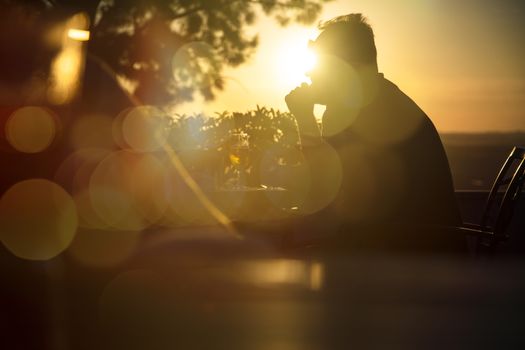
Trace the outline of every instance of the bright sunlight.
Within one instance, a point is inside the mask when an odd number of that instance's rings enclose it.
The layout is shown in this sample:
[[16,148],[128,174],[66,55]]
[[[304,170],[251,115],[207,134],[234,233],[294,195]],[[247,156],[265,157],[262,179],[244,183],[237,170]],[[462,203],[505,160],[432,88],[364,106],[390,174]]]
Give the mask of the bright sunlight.
[[287,42],[286,45],[281,46],[279,50],[277,50],[276,64],[278,68],[279,80],[288,88],[292,88],[299,85],[304,82],[309,82],[309,78],[305,74],[314,67],[316,63],[316,56],[307,46],[307,38],[304,40],[299,40]]

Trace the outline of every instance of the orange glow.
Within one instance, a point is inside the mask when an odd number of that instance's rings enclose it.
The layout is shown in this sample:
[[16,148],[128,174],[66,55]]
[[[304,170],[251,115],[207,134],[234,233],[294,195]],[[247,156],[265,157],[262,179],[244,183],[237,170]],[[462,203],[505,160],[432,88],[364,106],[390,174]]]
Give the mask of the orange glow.
[[54,84],[48,95],[50,101],[55,104],[62,104],[66,103],[72,99],[77,89],[79,77],[80,67],[82,63],[82,59],[81,52],[74,48],[69,48],[62,51],[53,62],[52,70],[54,78]]
[[[522,40],[523,22],[512,4],[519,2],[493,1],[473,1],[467,6],[462,1],[380,0],[357,0],[351,1],[335,0],[325,4],[318,20],[325,21],[343,14],[362,13],[367,17],[374,30],[379,70],[409,96],[426,112],[440,132],[511,132],[525,129],[525,77],[523,68],[524,54]],[[209,114],[226,110],[240,111],[253,109],[257,104],[287,111],[284,96],[301,83],[307,81],[298,52],[306,49],[308,39],[314,40],[317,34],[315,23],[308,27],[293,24],[282,28],[271,19],[261,17],[255,29],[259,33],[260,43],[256,52],[246,64],[226,72],[230,76],[225,89],[214,102],[200,100],[177,107],[177,112],[188,113],[204,111]],[[492,25],[495,13],[506,20],[499,25]],[[399,20],[399,13],[404,13],[403,21]]]
[[65,32],[62,41],[62,50],[56,57],[53,62],[51,68],[51,85],[48,91],[48,98],[51,103],[58,105],[68,103],[77,93],[80,83],[80,79],[84,64],[84,50],[83,41],[89,40],[89,32],[86,30],[88,26],[88,18],[86,14],[82,13],[78,13],[70,18],[65,24]]

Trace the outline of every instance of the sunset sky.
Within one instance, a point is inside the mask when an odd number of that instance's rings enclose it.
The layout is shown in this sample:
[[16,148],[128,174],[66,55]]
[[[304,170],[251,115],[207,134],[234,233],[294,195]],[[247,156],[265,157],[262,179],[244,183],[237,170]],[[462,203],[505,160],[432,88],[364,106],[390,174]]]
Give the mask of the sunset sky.
[[[319,19],[326,20],[339,15],[355,12],[364,13],[375,31],[379,70],[416,101],[431,118],[441,132],[525,131],[525,22],[525,2],[509,0],[492,1],[488,0],[398,0],[336,0],[326,5]],[[315,24],[309,27],[294,25],[283,28],[270,19],[261,16],[258,23],[251,29],[260,33],[260,43],[257,52],[244,66],[224,71],[227,84],[224,92],[211,103],[199,101],[181,106],[177,111],[189,113],[202,112],[210,114],[217,110],[243,111],[259,105],[285,110],[284,96],[292,89],[306,79],[300,70],[306,62],[295,63],[295,57],[303,57],[308,39],[314,39],[318,33]]]

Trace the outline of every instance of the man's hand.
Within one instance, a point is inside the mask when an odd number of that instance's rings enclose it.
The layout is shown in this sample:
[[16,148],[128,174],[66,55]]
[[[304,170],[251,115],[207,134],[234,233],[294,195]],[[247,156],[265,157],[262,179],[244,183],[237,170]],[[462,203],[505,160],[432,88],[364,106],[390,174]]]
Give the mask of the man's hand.
[[285,100],[290,111],[296,118],[303,146],[311,144],[317,144],[320,142],[321,136],[318,126],[313,113],[314,101],[312,94],[311,87],[305,83],[290,92],[285,98]]
[[305,83],[298,87],[293,90],[285,97],[285,101],[291,113],[299,120],[304,121],[302,120],[313,118],[313,110],[314,104],[311,92],[311,89],[309,85]]

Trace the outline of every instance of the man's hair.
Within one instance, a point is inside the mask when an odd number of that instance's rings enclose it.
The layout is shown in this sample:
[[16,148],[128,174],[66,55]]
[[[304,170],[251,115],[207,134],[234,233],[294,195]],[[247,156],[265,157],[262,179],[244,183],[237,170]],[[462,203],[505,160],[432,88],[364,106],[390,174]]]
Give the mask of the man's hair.
[[373,65],[377,68],[377,53],[375,44],[373,31],[366,18],[361,13],[351,14],[336,17],[326,22],[320,22],[318,28],[322,31],[316,41],[315,46],[319,47],[322,51],[333,54],[353,64],[362,65]]

